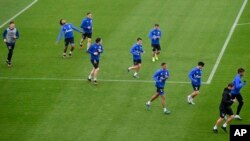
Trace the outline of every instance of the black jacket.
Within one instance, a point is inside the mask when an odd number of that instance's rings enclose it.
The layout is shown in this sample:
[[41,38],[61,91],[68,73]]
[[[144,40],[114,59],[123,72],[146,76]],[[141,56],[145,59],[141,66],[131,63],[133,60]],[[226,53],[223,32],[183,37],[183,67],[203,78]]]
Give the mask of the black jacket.
[[229,107],[233,104],[231,93],[231,90],[226,87],[226,89],[225,87],[222,95],[221,103],[220,104],[220,108],[224,108]]

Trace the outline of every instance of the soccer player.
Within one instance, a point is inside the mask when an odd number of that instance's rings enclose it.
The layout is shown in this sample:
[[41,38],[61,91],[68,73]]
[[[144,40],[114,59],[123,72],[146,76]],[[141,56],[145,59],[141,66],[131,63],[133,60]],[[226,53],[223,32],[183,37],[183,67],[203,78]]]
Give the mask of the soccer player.
[[166,99],[164,95],[164,89],[166,81],[169,77],[170,76],[169,71],[167,68],[167,64],[166,63],[162,63],[161,66],[162,68],[156,71],[154,75],[153,74],[153,78],[155,81],[156,92],[155,93],[150,100],[146,102],[146,106],[149,111],[151,105],[151,101],[152,102],[160,96],[161,98],[161,103],[163,108],[163,112],[166,114],[170,114],[170,111],[166,108],[166,104],[165,99]]
[[99,66],[100,54],[103,53],[102,39],[98,37],[97,39],[96,37],[96,40],[94,44],[92,44],[88,50],[88,52],[90,55],[90,59],[93,66],[93,68],[90,73],[88,77],[88,81],[90,81],[91,82],[92,80],[95,85],[98,84],[97,81],[97,75],[99,70]]
[[228,113],[229,116],[226,121],[221,128],[226,132],[227,132],[226,127],[229,123],[233,120],[234,116],[231,106],[231,105],[237,100],[233,98],[231,94],[232,89],[234,88],[234,84],[232,83],[231,83],[225,88],[224,89],[222,96],[221,102],[219,107],[220,115],[220,116],[216,122],[215,126],[213,127],[213,131],[214,133],[218,133],[218,129],[217,129],[218,127],[225,118],[225,117]]
[[243,68],[239,68],[238,70],[238,74],[235,77],[233,81],[235,87],[234,88],[232,91],[232,97],[237,99],[237,100],[239,103],[237,107],[237,111],[235,117],[235,119],[239,119],[240,121],[242,119],[239,115],[242,107],[244,103],[243,102],[243,98],[240,92],[241,88],[246,85],[246,81],[242,81],[242,77],[244,76],[245,70]]
[[128,73],[130,70],[134,70],[135,71],[133,77],[135,78],[139,78],[138,73],[141,67],[142,60],[141,58],[141,54],[144,53],[142,45],[142,38],[138,37],[137,39],[137,43],[133,45],[133,46],[130,51],[130,52],[133,56],[133,61],[134,65],[129,67],[128,69]]
[[80,48],[83,48],[83,42],[87,37],[87,51],[89,47],[90,47],[92,38],[92,28],[93,30],[92,23],[92,13],[88,12],[86,17],[82,20],[82,22],[80,26],[83,30],[82,38],[80,42]]
[[199,94],[199,90],[202,82],[201,79],[202,74],[202,70],[205,64],[203,63],[205,62],[198,62],[198,66],[192,69],[188,76],[191,81],[192,86],[194,91],[189,95],[188,95],[187,99],[188,103],[194,105],[195,103],[194,104],[193,99]]
[[56,43],[58,43],[62,37],[64,33],[65,41],[65,45],[63,53],[63,58],[66,58],[66,54],[68,47],[69,43],[71,46],[71,50],[70,48],[69,56],[72,57],[72,54],[75,46],[74,42],[74,38],[73,31],[74,30],[78,32],[82,33],[82,31],[78,29],[71,24],[70,23],[66,23],[66,20],[62,19],[61,18],[59,22],[61,26],[61,29],[58,37]]
[[158,56],[160,53],[161,48],[160,45],[161,32],[159,24],[155,24],[153,29],[150,31],[149,36],[149,37],[151,40],[152,52],[153,50],[152,55],[152,61],[155,62],[155,60],[158,60]]
[[4,42],[6,45],[8,50],[8,54],[6,62],[9,68],[10,66],[11,68],[12,63],[11,62],[14,49],[16,40],[17,39],[19,38],[19,33],[17,29],[16,27],[15,29],[15,25],[14,21],[12,21],[9,23],[9,27],[8,28],[4,30],[3,34],[3,38]]

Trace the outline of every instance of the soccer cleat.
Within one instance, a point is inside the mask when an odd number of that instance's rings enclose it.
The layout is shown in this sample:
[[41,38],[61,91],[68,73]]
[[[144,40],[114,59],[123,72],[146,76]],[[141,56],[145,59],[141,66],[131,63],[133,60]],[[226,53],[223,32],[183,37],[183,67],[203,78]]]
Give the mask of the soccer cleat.
[[89,78],[86,79],[90,82],[91,82],[91,79]]
[[63,53],[63,58],[66,58],[66,53]]
[[187,99],[187,100],[190,105],[192,100],[191,96],[188,96]]
[[172,113],[168,110],[164,111],[164,114],[168,114]]
[[69,53],[69,57],[72,57],[72,53]]
[[196,105],[195,104],[192,100],[190,104],[192,105]]
[[92,84],[97,85],[98,84],[96,80],[92,82],[94,83]]
[[215,133],[218,133],[218,130],[216,129],[211,130]]
[[133,75],[133,76],[135,79],[140,77],[137,75]]
[[224,126],[220,127],[224,130],[223,131],[227,133],[227,131],[226,127],[222,127]]
[[150,110],[150,104],[146,103],[146,109],[149,110]]
[[159,57],[155,56],[155,60],[158,60],[158,58]]
[[155,62],[155,58],[153,56],[152,61],[153,62]]
[[10,61],[7,60],[6,63],[8,67],[11,67],[12,66]]
[[131,69],[127,68],[127,72],[130,72],[130,70]]
[[81,48],[84,46],[80,43],[79,47],[80,45],[80,49]]
[[234,119],[241,120],[243,119],[238,115],[236,115],[235,114]]

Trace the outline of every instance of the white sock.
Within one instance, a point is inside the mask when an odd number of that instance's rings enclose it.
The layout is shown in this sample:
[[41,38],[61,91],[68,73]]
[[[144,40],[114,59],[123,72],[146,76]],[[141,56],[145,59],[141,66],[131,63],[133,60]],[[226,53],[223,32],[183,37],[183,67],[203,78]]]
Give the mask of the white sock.
[[90,79],[93,77],[90,75],[87,77]]
[[213,129],[217,129],[217,128],[216,124]]
[[138,73],[136,72],[135,71],[134,76],[137,76]]
[[149,101],[146,103],[149,105],[152,103]]
[[226,127],[227,125],[227,123],[225,123],[224,122],[223,127]]
[[71,50],[69,53],[70,54],[72,54]]

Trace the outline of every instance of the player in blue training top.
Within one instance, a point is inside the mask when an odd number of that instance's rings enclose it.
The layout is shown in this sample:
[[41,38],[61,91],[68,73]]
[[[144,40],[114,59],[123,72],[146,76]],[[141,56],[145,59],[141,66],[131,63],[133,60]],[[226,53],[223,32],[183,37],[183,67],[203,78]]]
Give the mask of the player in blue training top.
[[238,74],[235,77],[233,81],[234,87],[234,88],[231,93],[234,100],[235,97],[239,103],[237,107],[237,111],[235,117],[233,118],[241,120],[242,119],[239,115],[242,107],[244,103],[243,102],[243,98],[240,92],[241,88],[246,85],[246,81],[242,81],[242,77],[244,76],[245,70],[243,68],[239,68],[238,70]]
[[142,40],[139,36],[139,38],[137,38],[137,43],[133,45],[133,46],[130,51],[130,52],[133,56],[133,61],[134,65],[129,67],[129,68],[127,69],[129,73],[130,70],[135,70],[133,77],[135,78],[139,78],[138,75],[139,69],[140,71],[142,61],[141,56],[142,53],[144,53],[142,45]]
[[82,38],[80,42],[80,48],[83,48],[83,42],[87,37],[87,51],[89,47],[90,47],[92,38],[92,28],[93,30],[92,21],[92,13],[88,12],[86,17],[82,20],[82,22],[80,26],[83,30]]
[[202,73],[202,69],[204,66],[205,65],[204,62],[198,62],[198,66],[192,69],[190,73],[189,72],[188,76],[191,81],[192,86],[194,91],[189,95],[188,95],[187,99],[188,103],[194,105],[195,103],[194,104],[193,100],[199,93],[199,90],[202,82],[201,79]]
[[91,81],[89,82],[93,81],[94,84],[97,84],[97,75],[99,70],[99,66],[100,54],[103,53],[102,39],[98,37],[97,39],[96,37],[96,40],[94,44],[92,44],[88,50],[88,52],[90,55],[90,59],[93,66],[93,68],[90,73],[88,77],[88,81]]
[[69,56],[71,57],[75,46],[74,41],[74,39],[73,30],[77,31],[81,33],[82,33],[82,31],[78,29],[71,24],[70,23],[66,23],[66,20],[62,19],[59,22],[61,26],[62,26],[58,37],[56,43],[58,43],[59,42],[63,35],[64,34],[65,39],[64,43],[65,41],[65,45],[63,53],[63,56],[65,59],[67,50],[69,43],[71,46],[71,50],[70,48]]
[[158,60],[158,56],[160,53],[161,48],[160,45],[160,39],[162,35],[159,24],[155,24],[154,27],[155,28],[151,30],[149,34],[149,37],[151,40],[152,52],[153,50],[152,55],[152,61],[155,62],[155,60]]
[[163,112],[166,114],[170,114],[170,111],[166,108],[166,104],[165,99],[166,99],[164,95],[164,89],[166,81],[169,77],[170,76],[169,71],[167,68],[167,64],[166,63],[162,63],[161,66],[162,68],[156,71],[153,77],[153,78],[155,82],[156,91],[154,95],[152,97],[147,103],[146,101],[146,106],[148,110],[149,110],[151,103],[152,102],[157,98],[160,96],[161,98],[161,103],[163,108]]
[[19,38],[19,33],[17,29],[16,27],[15,29],[15,25],[14,21],[12,21],[9,23],[9,27],[8,28],[4,30],[3,34],[3,38],[8,50],[8,54],[6,62],[9,68],[10,67],[11,67],[12,62],[11,64],[11,62],[14,49],[16,40],[17,39]]

